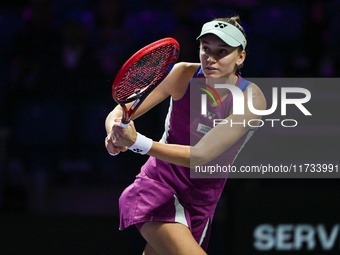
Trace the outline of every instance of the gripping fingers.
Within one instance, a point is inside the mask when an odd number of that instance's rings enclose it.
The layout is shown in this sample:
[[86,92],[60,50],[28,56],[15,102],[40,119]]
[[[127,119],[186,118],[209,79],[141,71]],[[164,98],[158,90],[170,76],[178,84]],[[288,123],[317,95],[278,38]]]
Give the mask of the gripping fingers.
[[108,135],[105,139],[105,146],[107,150],[110,155],[114,156],[118,155],[120,151],[119,147],[115,146],[110,138],[110,135]]

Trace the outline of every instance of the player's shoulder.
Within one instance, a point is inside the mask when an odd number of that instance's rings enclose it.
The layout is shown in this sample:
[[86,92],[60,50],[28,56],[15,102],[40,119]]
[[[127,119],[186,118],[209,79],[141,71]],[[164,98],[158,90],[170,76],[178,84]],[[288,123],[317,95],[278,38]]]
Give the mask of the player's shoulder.
[[252,82],[251,81],[247,87],[247,89],[250,88],[257,90],[260,90],[261,91],[260,87],[256,84]]
[[182,62],[178,62],[174,67],[174,71],[176,71],[177,75],[190,76],[190,78],[194,75],[197,69],[200,65],[199,63]]
[[165,84],[167,91],[173,98],[175,100],[182,98],[186,91],[187,91],[187,87],[189,86],[190,80],[194,75],[196,71],[200,64],[184,62],[181,62],[176,64],[167,78],[167,80]]
[[248,92],[246,91],[250,89],[248,88],[251,88],[253,92],[258,93],[261,95],[263,95],[262,91],[258,85],[252,82],[250,82],[250,83],[246,88],[245,92]]
[[252,94],[251,94],[253,99],[253,103],[256,109],[266,109],[266,100],[264,95],[262,91],[259,86],[254,83],[250,83],[247,87],[244,92],[246,99],[248,96],[248,90],[251,89]]

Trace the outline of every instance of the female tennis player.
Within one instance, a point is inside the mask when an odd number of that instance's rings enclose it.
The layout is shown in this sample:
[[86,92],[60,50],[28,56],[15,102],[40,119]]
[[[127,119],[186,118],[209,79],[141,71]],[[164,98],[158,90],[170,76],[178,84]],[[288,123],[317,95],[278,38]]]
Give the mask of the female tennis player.
[[[232,102],[233,98],[230,90],[222,89],[217,90],[222,102],[216,105],[208,103],[208,110],[218,112],[217,117],[228,121],[248,123],[249,120],[260,119],[260,116],[255,115],[247,108],[248,96],[247,91],[252,88],[252,100],[254,108],[260,110],[266,109],[266,101],[261,91],[257,85],[243,79],[237,72],[242,66],[246,56],[246,37],[238,16],[229,18],[218,19],[205,23],[198,38],[200,42],[200,63],[178,63],[160,85],[155,88],[140,106],[133,117],[134,119],[142,115],[156,105],[170,96],[171,101],[168,115],[166,119],[164,136],[159,143],[137,133],[132,120],[126,130],[119,125],[122,114],[121,106],[117,106],[108,116],[105,123],[107,134],[105,144],[108,151],[112,155],[128,149],[150,156],[133,183],[125,189],[119,200],[120,210],[120,229],[124,229],[131,225],[136,226],[147,243],[143,254],[148,255],[181,254],[206,254],[215,208],[226,182],[226,178],[190,178],[190,167],[203,165],[218,157],[223,157],[225,165],[232,164],[238,153],[254,131],[247,125],[226,125],[220,124],[213,127],[213,120],[201,115],[206,126],[209,124],[211,128],[209,132],[204,132],[196,127],[190,129],[190,91],[189,86],[191,78],[199,77],[212,78],[227,78],[235,80],[235,85],[243,91],[245,103],[245,110],[244,115],[233,114]],[[190,146],[190,134],[200,138],[197,144]]]

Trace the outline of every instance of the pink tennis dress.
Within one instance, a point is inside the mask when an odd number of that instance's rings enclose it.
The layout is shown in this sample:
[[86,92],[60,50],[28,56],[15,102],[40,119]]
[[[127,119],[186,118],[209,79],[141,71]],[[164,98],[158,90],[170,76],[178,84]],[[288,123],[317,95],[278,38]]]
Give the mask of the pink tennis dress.
[[[143,223],[151,221],[172,222],[182,223],[190,229],[195,239],[205,251],[208,245],[212,221],[216,206],[226,182],[227,178],[190,178],[190,169],[188,168],[168,163],[153,157],[149,157],[148,161],[142,166],[141,171],[136,177],[136,180],[124,190],[119,200],[120,216],[120,230],[124,229],[131,225],[135,225],[140,230]],[[171,101],[165,125],[165,131],[161,142],[171,144],[190,145],[190,132],[199,139],[205,134],[195,127],[191,129],[190,116],[190,95],[189,87],[184,96],[178,101]],[[245,143],[249,138],[253,132],[249,130],[232,146],[221,155],[225,161],[224,164],[232,164]],[[216,115],[215,119],[223,119],[227,117],[231,109],[233,100],[231,92],[217,109],[213,109]],[[201,116],[198,124],[213,127],[213,120],[202,115],[197,114]],[[250,83],[239,76],[236,84],[243,92]],[[194,78],[204,76],[200,66],[195,73]]]

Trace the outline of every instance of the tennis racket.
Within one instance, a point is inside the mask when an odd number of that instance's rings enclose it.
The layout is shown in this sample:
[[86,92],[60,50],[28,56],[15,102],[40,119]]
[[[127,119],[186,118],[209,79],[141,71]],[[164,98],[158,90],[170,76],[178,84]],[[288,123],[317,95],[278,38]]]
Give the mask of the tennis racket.
[[[180,46],[176,40],[172,38],[164,38],[148,45],[138,51],[124,64],[118,73],[113,83],[112,90],[112,98],[123,108],[123,115],[120,123],[120,127],[127,128],[133,115],[147,96],[168,74],[177,60],[179,55],[179,50]],[[126,103],[134,102],[129,109],[126,107]]]

